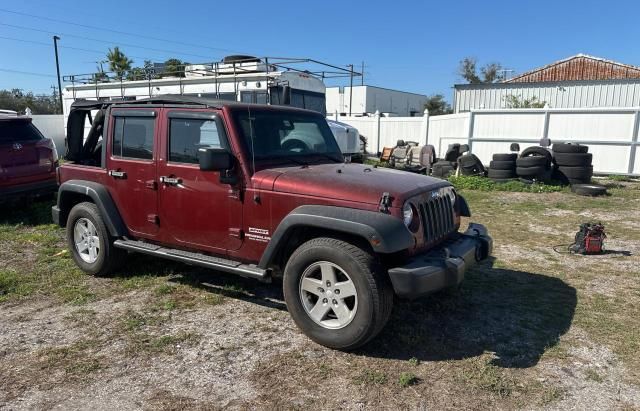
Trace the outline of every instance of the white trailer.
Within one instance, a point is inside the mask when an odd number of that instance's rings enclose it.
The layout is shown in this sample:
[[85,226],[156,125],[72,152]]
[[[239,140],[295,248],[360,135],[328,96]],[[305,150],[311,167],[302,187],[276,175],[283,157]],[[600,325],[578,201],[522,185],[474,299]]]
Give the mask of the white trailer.
[[[71,104],[77,100],[119,100],[130,101],[162,95],[180,95],[263,104],[286,105],[313,110],[326,114],[326,88],[323,80],[329,78],[352,78],[361,74],[347,69],[310,59],[242,56],[227,56],[220,62],[200,64],[189,64],[177,67],[178,71],[157,73],[152,70],[141,71],[122,77],[113,72],[63,76],[67,84],[63,89],[63,110],[65,127]],[[343,153],[349,155],[359,152],[359,142],[353,143],[350,135],[349,141],[340,141],[344,133],[334,133],[341,147],[350,148]]]
[[79,99],[92,100],[134,100],[168,94],[194,96],[254,103],[288,105],[326,113],[326,103],[324,79],[359,76],[361,74],[340,67],[310,59],[240,56],[227,56],[221,62],[200,64],[189,64],[178,67],[178,71],[155,73],[151,69],[119,77],[113,72],[63,76],[67,84],[63,89],[63,104],[65,120],[72,102]]

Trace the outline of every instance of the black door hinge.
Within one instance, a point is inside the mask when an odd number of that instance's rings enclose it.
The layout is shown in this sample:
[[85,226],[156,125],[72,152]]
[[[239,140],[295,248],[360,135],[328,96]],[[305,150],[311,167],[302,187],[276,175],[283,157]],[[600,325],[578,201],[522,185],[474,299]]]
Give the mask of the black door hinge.
[[388,192],[384,192],[381,197],[379,204],[379,211],[382,212],[388,213],[389,211],[389,207],[391,206],[392,198]]

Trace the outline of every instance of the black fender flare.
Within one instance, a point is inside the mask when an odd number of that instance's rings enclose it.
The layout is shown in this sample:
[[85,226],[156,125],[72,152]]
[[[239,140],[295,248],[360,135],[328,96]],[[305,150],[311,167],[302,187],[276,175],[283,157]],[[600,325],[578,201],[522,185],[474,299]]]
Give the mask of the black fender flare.
[[461,216],[466,217],[471,217],[471,212],[467,202],[464,198],[464,197],[459,194],[456,191],[456,202],[455,206],[457,211],[459,212]]
[[321,228],[340,233],[344,233],[360,237],[373,247],[374,252],[388,254],[413,247],[415,243],[414,237],[404,224],[401,219],[384,213],[372,211],[332,206],[312,205],[304,205],[296,208],[287,215],[280,223],[274,232],[260,260],[258,267],[266,269],[276,256],[279,250],[286,245],[289,236],[294,229],[306,227]]
[[80,180],[69,180],[60,185],[58,192],[57,206],[60,217],[59,218],[58,225],[65,227],[67,218],[72,207],[73,202],[69,201],[73,196],[78,194],[88,196],[98,208],[107,228],[112,236],[117,237],[122,237],[128,235],[128,231],[120,214],[113,200],[106,187],[102,184],[90,181]]

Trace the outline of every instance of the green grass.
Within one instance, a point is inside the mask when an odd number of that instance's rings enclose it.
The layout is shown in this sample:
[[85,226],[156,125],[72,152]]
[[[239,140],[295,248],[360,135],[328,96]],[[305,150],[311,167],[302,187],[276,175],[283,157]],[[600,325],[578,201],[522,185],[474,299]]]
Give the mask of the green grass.
[[361,385],[381,385],[387,383],[387,376],[384,372],[373,370],[366,369],[354,378],[354,383]]
[[398,384],[402,387],[405,388],[416,384],[420,381],[419,380],[413,373],[408,372],[405,372],[401,373],[398,380]]
[[607,178],[612,181],[621,182],[628,182],[637,181],[636,179],[635,181],[632,177],[624,175],[608,175]]
[[522,192],[541,193],[569,191],[565,186],[554,184],[546,184],[542,183],[526,184],[515,180],[510,182],[500,183],[495,182],[485,177],[475,176],[452,176],[447,179],[458,189],[488,191]]
[[491,360],[485,357],[478,357],[480,358],[468,361],[468,365],[462,369],[459,375],[460,380],[473,387],[478,389],[485,390],[500,397],[507,397],[512,395],[513,391],[518,388],[514,379],[507,370],[491,364]]
[[587,380],[593,381],[599,383],[600,383],[604,382],[605,378],[592,368],[588,368],[585,372],[585,376]]

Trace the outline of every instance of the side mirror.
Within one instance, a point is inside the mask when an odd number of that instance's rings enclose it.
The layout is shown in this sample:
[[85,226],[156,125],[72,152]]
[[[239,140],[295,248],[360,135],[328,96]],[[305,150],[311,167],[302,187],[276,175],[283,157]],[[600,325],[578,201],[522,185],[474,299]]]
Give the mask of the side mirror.
[[226,150],[222,148],[199,148],[199,162],[200,170],[205,171],[218,171],[232,169],[234,157]]
[[290,86],[286,85],[285,84],[282,88],[282,105],[290,105],[291,103],[291,90]]

